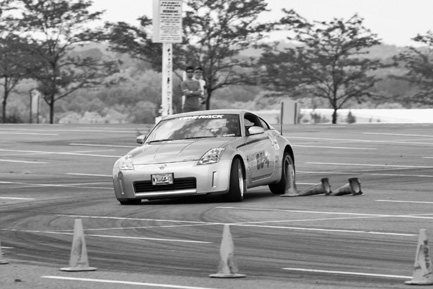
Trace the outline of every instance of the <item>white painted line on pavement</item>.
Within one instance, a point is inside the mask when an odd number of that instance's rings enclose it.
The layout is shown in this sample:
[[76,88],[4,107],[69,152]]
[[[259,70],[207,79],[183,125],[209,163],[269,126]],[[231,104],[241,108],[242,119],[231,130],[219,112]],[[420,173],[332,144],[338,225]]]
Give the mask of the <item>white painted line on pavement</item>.
[[93,144],[75,143],[69,143],[70,146],[82,146],[99,147],[107,147],[124,148],[134,148],[138,146],[132,146],[114,145],[97,144]]
[[427,217],[433,215],[433,214],[424,214],[402,215],[378,214],[357,213],[343,212],[316,211],[302,210],[280,209],[270,209],[254,207],[229,207],[221,206],[219,207],[215,207],[215,209],[225,209],[246,210],[263,211],[280,212],[297,213],[320,214],[336,215],[359,216],[369,217],[386,218],[407,218],[412,219],[410,218],[419,219],[433,219],[433,217]]
[[221,223],[207,223],[205,224],[189,224],[183,225],[185,224],[179,225],[180,224],[172,225],[168,225],[148,226],[143,226],[125,227],[121,227],[113,228],[115,227],[98,228],[92,229],[94,228],[86,228],[87,233],[88,232],[93,231],[91,232],[98,231],[105,231],[132,230],[143,229],[164,228],[170,228],[191,227],[195,227],[209,225],[224,225]]
[[41,278],[54,279],[62,280],[75,281],[91,282],[102,283],[118,284],[127,285],[131,285],[148,286],[166,288],[190,289],[212,289],[214,288],[206,287],[183,286],[181,285],[174,285],[155,283],[151,283],[135,282],[127,281],[111,280],[103,279],[81,278],[72,277],[50,276],[41,276]]
[[226,223],[216,222],[189,221],[181,220],[155,219],[133,218],[118,217],[104,216],[97,216],[75,215],[58,215],[59,217],[78,218],[101,219],[117,220],[128,221],[142,221],[159,222],[178,223],[182,223],[182,225],[179,224],[173,225],[145,226],[124,227],[120,227],[114,228],[115,227],[104,228],[86,229],[86,231],[107,231],[120,230],[137,229],[160,228],[174,228],[185,227],[202,226],[223,225]]
[[106,155],[92,154],[85,154],[73,152],[56,152],[42,151],[22,150],[16,150],[0,149],[0,151],[8,152],[12,152],[31,153],[36,153],[44,155],[65,155],[82,156],[86,156],[103,157],[116,158],[120,158],[121,156]]
[[92,174],[76,173],[67,173],[67,175],[83,176],[99,177],[110,177],[111,179],[112,175],[106,175],[96,174]]
[[371,135],[381,135],[398,136],[416,137],[422,137],[433,138],[433,135],[427,135],[409,134],[404,134],[386,133],[379,133],[369,132],[365,132],[362,134]]
[[24,133],[16,132],[4,131],[0,131],[0,134],[5,134],[12,135],[10,134],[17,135],[29,135],[46,136],[58,136],[59,134],[42,133]]
[[111,184],[111,182],[104,181],[106,182],[92,182],[86,183],[88,182],[84,183],[76,183],[62,184],[64,185],[71,186],[75,186],[90,185],[107,184]]
[[329,171],[325,172],[315,171],[298,171],[295,173],[300,174],[315,174],[336,175],[361,175],[380,176],[401,177],[410,177],[429,178],[433,178],[433,175],[417,175],[405,174],[385,173],[369,173],[363,170],[360,170],[355,172],[341,171]]
[[148,237],[140,237],[122,236],[106,235],[86,234],[86,236],[96,237],[105,238],[113,238],[126,239],[145,240],[157,241],[170,242],[192,243],[203,244],[212,244],[212,242],[202,241],[189,240],[173,239],[152,238]]
[[[418,235],[416,234],[394,233],[383,232],[373,231],[355,230],[333,229],[326,228],[326,229],[319,228],[305,227],[297,227],[283,226],[261,225],[257,225],[245,223],[234,223],[233,225],[245,227],[251,227],[266,228],[273,229],[294,230],[305,231],[326,232],[343,233],[358,234],[377,235],[394,236],[411,237],[415,237]],[[328,218],[329,221],[333,220],[332,218]],[[291,222],[290,220],[286,220],[286,222]],[[346,218],[349,219],[354,219],[352,218]]]
[[283,270],[304,272],[321,273],[333,274],[348,275],[364,276],[375,277],[392,278],[405,279],[409,279],[413,278],[411,276],[391,275],[382,274],[366,273],[355,272],[339,271],[321,270],[313,269],[293,268],[282,268]]
[[0,159],[0,162],[5,162],[18,163],[35,164],[47,164],[47,162],[31,161],[26,161],[12,160],[4,159]]
[[114,149],[108,149],[104,150],[94,150],[80,151],[76,151],[73,153],[88,153],[103,152],[112,152],[116,150]]
[[296,182],[296,185],[315,185],[319,183],[320,182],[314,183],[308,183]]
[[399,168],[433,168],[433,166],[422,166],[402,165],[392,165],[372,164],[365,164],[345,163],[336,163],[316,162],[304,162],[307,164],[329,165],[346,166],[357,166],[376,167],[380,167]]
[[30,198],[16,197],[0,197],[0,199],[11,200],[35,200],[34,198]]
[[[25,185],[29,187],[63,187],[67,188],[88,189],[101,189],[105,190],[112,189],[112,187],[90,187],[86,185],[92,184],[94,183],[87,183],[67,184],[37,184],[33,183],[15,182],[1,182],[0,180],[0,183],[14,184],[19,185]],[[101,184],[105,184],[107,182],[100,182]]]
[[[112,238],[117,239],[122,239],[145,240],[155,241],[172,242],[190,243],[205,244],[210,244],[213,242],[202,241],[174,239],[153,238],[149,237],[143,237],[123,236],[109,235],[89,234],[85,233],[86,238],[87,237]],[[73,232],[51,231],[29,230],[20,230],[10,229],[12,230],[7,229],[3,229],[3,231],[23,232],[28,233],[48,234],[63,235],[73,235]]]
[[375,200],[378,202],[387,202],[402,203],[406,203],[423,204],[433,204],[433,202],[421,201],[414,201],[398,200]]
[[72,185],[66,184],[62,185],[52,184],[31,184],[38,187],[59,187],[68,188],[85,189],[95,189],[106,190],[110,190],[114,188],[110,187],[101,187],[83,186],[87,184],[84,183],[82,184],[70,184]]
[[317,140],[336,141],[354,142],[361,143],[359,142],[366,143],[389,143],[389,141],[379,141],[373,140],[357,139],[353,139],[349,138],[345,139],[337,138],[328,138],[310,137],[304,137],[290,136],[290,139],[298,139],[313,140]]
[[[253,227],[274,228],[293,229],[293,227],[281,226],[259,225],[265,223],[285,223],[317,221],[323,221],[346,220],[361,219],[372,218],[376,217],[340,217],[338,218],[326,218],[306,219],[288,220],[262,221],[242,222],[230,223],[230,225],[238,226]],[[149,226],[143,226],[123,227],[113,228],[115,227],[97,228],[87,228],[86,231],[105,231],[128,230],[132,229],[134,230],[139,229],[162,228],[172,228],[189,227],[211,225],[224,225],[224,223],[207,222],[209,223],[195,223],[184,225],[171,225]],[[410,236],[415,236],[412,234],[408,235],[406,234],[394,233],[390,233],[363,231],[355,231],[356,233],[381,234],[387,235]],[[347,229],[343,231],[348,232]],[[304,230],[306,228],[300,228]],[[160,219],[156,221],[161,221]]]
[[[100,219],[124,220],[135,221],[147,221],[158,222],[156,221],[163,222],[176,222],[180,223],[197,224],[209,224],[208,222],[196,221],[175,220],[161,219],[138,218],[119,217],[105,216],[99,216],[79,215],[57,215],[61,217],[79,218]],[[217,224],[225,224],[223,223],[214,223]]]
[[377,148],[365,148],[349,147],[345,147],[327,146],[321,146],[303,145],[291,145],[294,147],[298,147],[315,148],[321,148],[338,149],[355,150],[377,150]]
[[[263,221],[241,222],[227,223],[234,226],[253,227],[264,228],[292,230],[315,231],[327,232],[350,233],[359,234],[382,235],[412,237],[417,235],[415,234],[411,234],[383,232],[356,230],[330,229],[326,229],[306,227],[275,226],[269,225],[261,225],[264,223],[272,223],[281,222],[291,223],[295,222],[316,221],[320,220],[323,221],[331,221],[337,219],[344,220],[364,218],[390,217],[394,217],[394,215],[359,214],[353,213],[318,212],[312,212],[318,214],[354,215],[355,217],[328,218],[293,220],[277,220]],[[66,217],[104,219],[125,220],[141,221],[164,222],[185,223],[192,224],[188,226],[198,226],[221,225],[225,224],[225,223],[189,221],[177,220],[150,219],[130,218],[116,217],[94,216],[64,215],[57,215],[60,216]],[[271,209],[255,209],[253,210],[276,211],[285,211],[294,212],[311,213],[311,211],[280,210]],[[216,207],[215,209],[244,209],[246,208],[226,207]],[[433,219],[433,217],[418,217],[421,218]],[[116,228],[106,229],[104,230],[115,230]],[[183,227],[186,225],[177,225],[179,227]],[[176,227],[176,225],[171,225],[169,227]],[[251,207],[246,209],[252,209]],[[129,227],[125,228],[129,230]],[[162,227],[166,226],[157,226]]]
[[374,143],[383,144],[404,145],[409,145],[411,144],[432,146],[433,144],[433,143],[430,142],[426,143],[420,142],[400,141],[388,141],[374,140],[356,139],[352,139],[346,138],[348,139],[330,138],[309,137],[302,137],[290,136],[290,139],[300,139],[311,140],[330,141],[334,141],[352,143],[354,142],[359,143]]
[[[78,132],[83,133],[87,132],[110,133],[125,133],[129,134],[132,133],[137,133],[137,130],[128,130],[130,131],[124,130],[107,130],[103,129],[99,130],[91,129],[52,129],[50,126],[49,130],[55,132],[67,133],[72,132]],[[41,131],[45,133],[46,129],[33,129],[35,128],[29,129],[16,129],[0,128],[0,133],[10,133],[10,131],[15,131],[13,132],[20,131],[32,131],[32,133],[24,133],[27,134],[34,134],[34,131]],[[57,135],[59,134],[55,134],[53,135]]]

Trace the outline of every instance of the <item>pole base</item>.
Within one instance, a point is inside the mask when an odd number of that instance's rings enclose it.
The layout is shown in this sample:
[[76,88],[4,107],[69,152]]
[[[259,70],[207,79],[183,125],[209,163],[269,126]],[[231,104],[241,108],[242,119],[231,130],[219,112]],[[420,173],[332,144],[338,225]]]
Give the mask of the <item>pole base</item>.
[[245,274],[241,274],[237,273],[232,274],[216,273],[217,274],[213,274],[209,275],[209,277],[214,278],[242,278],[247,276]]
[[61,271],[73,272],[90,271],[95,271],[98,269],[94,267],[66,267],[64,268],[60,268]]

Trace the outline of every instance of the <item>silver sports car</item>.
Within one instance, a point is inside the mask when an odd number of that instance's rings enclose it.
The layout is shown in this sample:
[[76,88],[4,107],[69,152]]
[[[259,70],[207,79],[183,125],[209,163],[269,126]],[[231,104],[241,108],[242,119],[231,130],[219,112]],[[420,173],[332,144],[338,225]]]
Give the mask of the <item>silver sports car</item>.
[[220,194],[224,200],[235,202],[242,201],[247,188],[268,185],[273,194],[283,194],[293,188],[295,181],[294,153],[289,141],[259,116],[246,110],[207,110],[171,115],[164,118],[152,128],[148,135],[137,137],[137,142],[141,145],[116,161],[113,170],[113,181],[115,196],[121,204],[138,204],[143,199],[158,199],[211,194]]

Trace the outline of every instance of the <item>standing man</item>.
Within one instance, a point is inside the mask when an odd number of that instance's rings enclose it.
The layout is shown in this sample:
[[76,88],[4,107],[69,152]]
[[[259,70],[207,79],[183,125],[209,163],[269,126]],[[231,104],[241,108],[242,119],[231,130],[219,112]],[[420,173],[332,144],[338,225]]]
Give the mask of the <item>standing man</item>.
[[206,102],[206,82],[203,78],[203,69],[199,66],[194,69],[194,76],[193,78],[199,82],[202,90],[202,94],[203,100],[201,101],[201,105],[204,105]]
[[193,79],[194,69],[191,65],[186,68],[186,78],[181,84],[181,89],[185,97],[185,101],[183,107],[183,112],[185,112],[201,110],[201,103],[203,98],[202,93],[201,85],[197,80]]

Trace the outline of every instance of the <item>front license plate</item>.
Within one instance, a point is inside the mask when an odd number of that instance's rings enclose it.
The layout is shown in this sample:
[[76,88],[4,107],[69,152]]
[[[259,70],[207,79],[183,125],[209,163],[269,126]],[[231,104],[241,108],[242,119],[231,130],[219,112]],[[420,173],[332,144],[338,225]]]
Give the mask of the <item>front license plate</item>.
[[155,174],[151,175],[152,183],[152,185],[166,185],[173,184],[173,173],[167,173],[163,174]]

